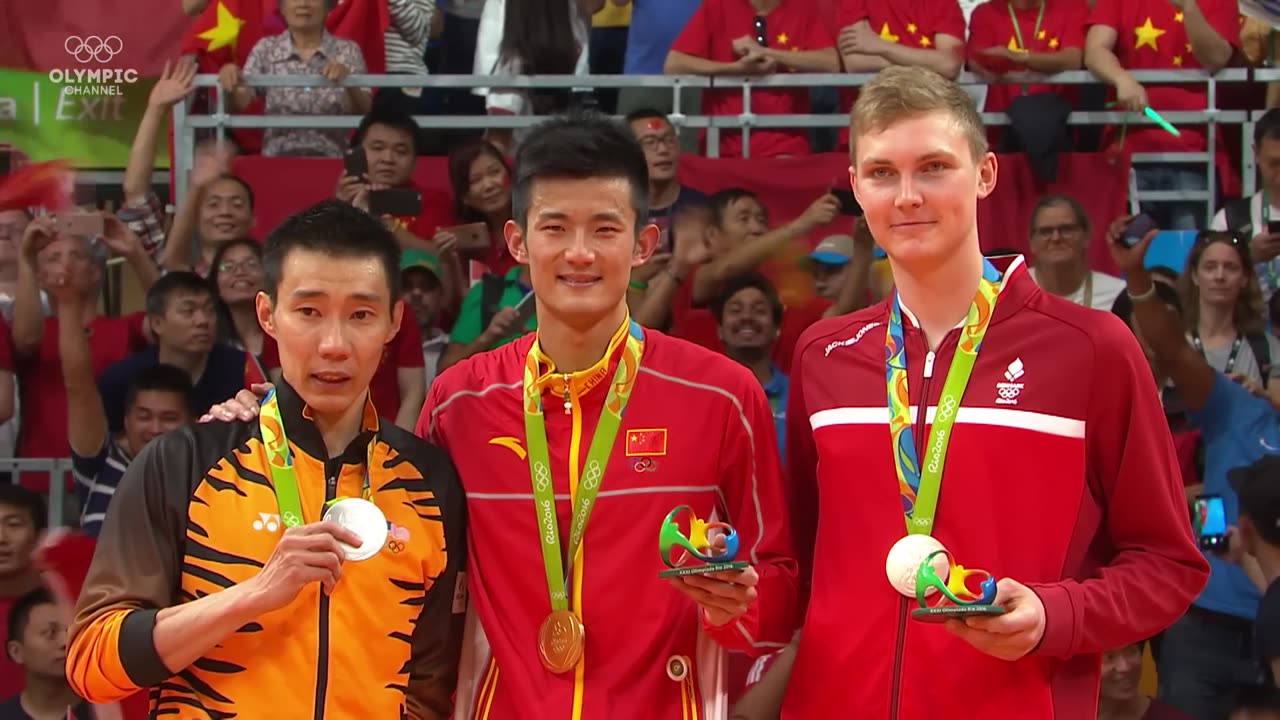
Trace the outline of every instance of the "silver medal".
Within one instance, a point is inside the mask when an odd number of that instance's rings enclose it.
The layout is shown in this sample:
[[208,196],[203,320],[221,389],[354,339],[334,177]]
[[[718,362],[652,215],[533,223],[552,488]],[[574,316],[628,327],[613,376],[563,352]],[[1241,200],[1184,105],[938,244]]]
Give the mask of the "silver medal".
[[363,542],[358,548],[339,542],[347,561],[363,561],[376,555],[387,542],[388,530],[387,520],[381,510],[372,502],[357,498],[348,498],[337,502],[330,506],[323,516],[323,520],[333,522],[359,536]]

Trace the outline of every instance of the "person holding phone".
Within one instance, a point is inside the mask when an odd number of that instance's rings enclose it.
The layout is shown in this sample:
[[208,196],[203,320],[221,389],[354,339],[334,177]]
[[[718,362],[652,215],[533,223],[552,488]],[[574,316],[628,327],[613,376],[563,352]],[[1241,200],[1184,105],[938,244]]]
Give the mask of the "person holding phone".
[[[937,716],[937,698],[972,698],[975,711],[1001,718],[1094,717],[1101,653],[1156,634],[1183,614],[1209,572],[1191,537],[1184,495],[1162,409],[1137,341],[1116,318],[1053,297],[1036,286],[1020,256],[984,259],[977,224],[977,202],[994,192],[999,169],[974,102],[959,85],[923,67],[890,67],[862,87],[850,118],[850,180],[872,234],[891,262],[896,291],[887,303],[815,323],[801,337],[791,369],[786,442],[799,557],[809,579],[808,603],[782,720],[830,717],[856,707],[860,717],[920,720]],[[955,554],[956,562],[983,568],[998,578],[994,602],[1003,614],[948,619],[944,625],[924,625],[911,617],[915,589],[899,579],[916,570],[913,547],[936,544]]]
[[1264,297],[1270,299],[1280,287],[1280,108],[1271,108],[1256,122],[1252,148],[1262,187],[1251,196],[1227,201],[1211,220],[1209,230],[1232,231],[1249,240],[1249,246]]
[[[1131,245],[1120,241],[1132,218],[1124,215],[1109,225],[1107,243],[1118,270],[1123,274],[1133,306],[1133,325],[1152,355],[1153,362],[1174,385],[1193,425],[1200,430],[1204,451],[1203,494],[1220,496],[1226,525],[1239,523],[1240,500],[1229,479],[1229,472],[1280,452],[1280,417],[1266,398],[1257,395],[1216,369],[1185,338],[1183,321],[1171,306],[1160,300],[1150,273],[1144,268],[1143,259],[1159,229],[1152,229]],[[1163,633],[1158,661],[1161,699],[1193,717],[1222,717],[1227,713],[1226,692],[1256,675],[1255,661],[1248,651],[1261,593],[1244,570],[1232,563],[1226,553],[1204,552],[1210,568],[1209,581],[1183,616]]]

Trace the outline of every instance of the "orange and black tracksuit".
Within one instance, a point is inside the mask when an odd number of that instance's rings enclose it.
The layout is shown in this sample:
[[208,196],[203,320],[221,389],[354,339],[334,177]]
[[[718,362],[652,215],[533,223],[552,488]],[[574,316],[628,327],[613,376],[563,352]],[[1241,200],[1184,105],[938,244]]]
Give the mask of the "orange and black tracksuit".
[[372,403],[366,401],[363,431],[341,455],[329,459],[318,430],[304,415],[303,401],[286,383],[278,387],[280,412],[288,431],[305,523],[318,521],[327,499],[361,496],[369,442],[374,442],[369,480],[371,499],[388,518],[388,544],[370,560],[344,563],[342,577],[332,595],[324,595],[318,583],[305,587],[292,603],[242,627],[189,667],[167,669],[153,647],[152,634],[159,609],[197,599],[250,579],[266,564],[283,530],[257,421],[192,425],[156,438],[134,459],[113,498],[76,611],[67,653],[67,676],[76,693],[95,703],[116,701],[141,688],[150,688],[152,714],[181,718],[446,718],[451,712],[465,613],[465,503],[455,470],[444,452],[389,423],[380,426]]

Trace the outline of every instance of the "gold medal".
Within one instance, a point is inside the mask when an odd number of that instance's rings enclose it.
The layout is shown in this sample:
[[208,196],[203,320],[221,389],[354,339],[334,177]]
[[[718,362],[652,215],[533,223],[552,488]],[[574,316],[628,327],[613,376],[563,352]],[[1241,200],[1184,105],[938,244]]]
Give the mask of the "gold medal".
[[538,634],[537,642],[540,659],[548,671],[558,674],[567,672],[575,668],[583,656],[584,648],[585,632],[583,624],[571,610],[560,610],[550,613],[542,622]]

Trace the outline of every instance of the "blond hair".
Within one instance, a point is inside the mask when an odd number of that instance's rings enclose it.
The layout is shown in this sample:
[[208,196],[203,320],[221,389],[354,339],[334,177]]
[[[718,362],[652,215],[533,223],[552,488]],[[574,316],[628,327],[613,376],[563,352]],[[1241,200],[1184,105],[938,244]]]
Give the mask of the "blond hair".
[[989,151],[984,124],[972,98],[957,84],[930,70],[909,66],[892,66],[880,71],[874,79],[862,87],[850,114],[850,159],[854,159],[854,148],[857,138],[868,133],[881,131],[903,119],[935,112],[946,112],[966,135],[975,163]]

